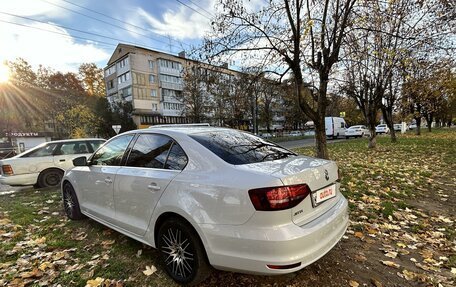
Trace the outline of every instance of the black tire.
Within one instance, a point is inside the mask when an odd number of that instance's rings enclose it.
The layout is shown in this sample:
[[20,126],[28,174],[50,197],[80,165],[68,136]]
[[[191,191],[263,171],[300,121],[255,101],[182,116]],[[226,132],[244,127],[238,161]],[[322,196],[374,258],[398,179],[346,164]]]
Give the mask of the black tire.
[[49,187],[55,187],[59,186],[63,177],[64,173],[62,170],[56,169],[49,169],[41,172],[38,179],[38,186],[42,188]]
[[347,141],[349,138],[349,136],[346,136]]
[[65,183],[62,188],[63,202],[64,210],[68,218],[69,218],[73,220],[80,220],[85,218],[85,217],[81,212],[79,203],[75,192],[73,187],[72,186],[69,182],[65,182]]
[[173,280],[180,284],[193,285],[197,284],[203,281],[210,275],[211,269],[202,243],[199,237],[190,225],[186,222],[177,218],[171,218],[163,223],[158,230],[157,241],[157,246],[162,258],[162,262],[166,271]]

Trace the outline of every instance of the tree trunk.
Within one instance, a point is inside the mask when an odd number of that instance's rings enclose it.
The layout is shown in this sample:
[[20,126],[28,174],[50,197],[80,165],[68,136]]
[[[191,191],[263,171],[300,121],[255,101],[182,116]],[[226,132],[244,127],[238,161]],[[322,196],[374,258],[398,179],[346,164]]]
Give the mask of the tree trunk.
[[393,114],[392,107],[387,106],[389,107],[382,106],[382,108],[381,108],[383,116],[387,125],[390,130],[390,138],[393,143],[397,142],[396,134],[394,130]]
[[376,137],[375,124],[374,126],[370,125],[369,127],[370,131],[369,141],[368,143],[368,147],[369,149],[373,149],[376,148]]
[[416,131],[416,135],[420,135],[421,133],[421,129],[420,131],[421,125],[421,117],[417,117],[419,118],[415,118],[416,126],[417,126]]
[[325,129],[324,114],[321,121],[321,117],[320,116],[318,121],[314,121],[315,129],[316,149],[316,156],[320,158],[327,159],[329,159],[329,156],[327,148],[326,137],[326,131]]
[[430,114],[425,117],[427,123],[428,131],[429,132],[433,131],[432,130],[432,124],[433,118],[432,114]]

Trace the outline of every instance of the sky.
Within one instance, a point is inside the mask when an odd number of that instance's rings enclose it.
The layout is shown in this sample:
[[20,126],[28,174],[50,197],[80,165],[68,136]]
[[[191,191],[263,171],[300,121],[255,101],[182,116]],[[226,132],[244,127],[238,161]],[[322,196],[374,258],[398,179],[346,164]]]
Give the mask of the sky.
[[19,57],[23,58],[35,69],[40,65],[64,72],[70,71],[75,72],[80,64],[92,62],[104,68],[116,45],[120,42],[132,44],[164,52],[175,54],[201,42],[202,37],[210,30],[210,23],[215,11],[215,0],[96,0],[9,0],[1,2],[0,11],[0,63],[14,60]]

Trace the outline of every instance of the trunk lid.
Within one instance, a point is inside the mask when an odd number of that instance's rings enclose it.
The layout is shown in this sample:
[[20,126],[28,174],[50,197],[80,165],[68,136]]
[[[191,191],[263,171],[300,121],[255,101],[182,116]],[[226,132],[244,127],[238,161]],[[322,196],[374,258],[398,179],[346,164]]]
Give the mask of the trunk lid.
[[[286,185],[307,184],[311,190],[311,194],[295,207],[290,209],[290,217],[293,222],[298,225],[302,225],[313,220],[333,206],[339,198],[339,194],[338,171],[337,165],[332,161],[303,156],[294,156],[283,159],[236,166],[239,169],[258,174],[266,174],[278,178]],[[327,188],[332,188],[332,192],[335,192],[335,196],[319,203],[315,203],[317,195],[323,197],[328,192]]]

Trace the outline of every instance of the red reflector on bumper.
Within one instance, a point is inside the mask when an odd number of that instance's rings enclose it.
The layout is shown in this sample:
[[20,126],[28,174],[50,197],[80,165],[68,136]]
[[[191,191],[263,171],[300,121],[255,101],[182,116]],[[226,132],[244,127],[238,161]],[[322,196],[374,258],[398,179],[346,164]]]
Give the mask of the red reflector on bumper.
[[267,265],[268,268],[273,269],[292,269],[300,266],[301,264],[301,262],[298,263],[286,265]]

